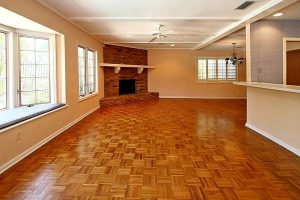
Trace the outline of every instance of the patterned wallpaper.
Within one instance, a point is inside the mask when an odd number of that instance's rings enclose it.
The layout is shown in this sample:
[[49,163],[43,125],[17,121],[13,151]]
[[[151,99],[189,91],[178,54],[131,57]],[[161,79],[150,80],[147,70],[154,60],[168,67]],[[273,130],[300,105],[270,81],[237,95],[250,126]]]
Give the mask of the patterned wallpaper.
[[283,83],[282,75],[283,61],[283,37],[300,37],[300,21],[286,21],[266,20],[262,20],[251,24],[251,75],[252,81],[256,82],[257,81],[261,82],[274,83]]

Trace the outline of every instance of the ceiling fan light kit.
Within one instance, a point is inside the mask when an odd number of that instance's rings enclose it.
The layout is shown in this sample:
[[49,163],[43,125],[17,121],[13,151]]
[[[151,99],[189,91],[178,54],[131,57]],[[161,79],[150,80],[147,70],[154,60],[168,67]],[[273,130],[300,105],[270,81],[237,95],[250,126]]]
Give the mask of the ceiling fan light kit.
[[164,38],[168,37],[166,35],[161,32],[161,28],[165,26],[163,24],[159,24],[158,27],[158,31],[152,34],[152,35],[155,37],[151,39],[148,43],[154,42],[156,39]]

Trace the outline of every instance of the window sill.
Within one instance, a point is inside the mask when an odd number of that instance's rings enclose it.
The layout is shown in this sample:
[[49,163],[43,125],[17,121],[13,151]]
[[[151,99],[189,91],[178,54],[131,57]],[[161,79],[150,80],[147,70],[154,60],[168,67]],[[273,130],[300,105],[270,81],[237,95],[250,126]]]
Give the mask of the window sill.
[[99,93],[97,92],[98,93],[94,93],[90,95],[88,95],[84,97],[79,98],[78,102],[81,102],[93,97],[97,96]]
[[[32,121],[34,121],[34,120],[50,114],[66,108],[69,106],[67,105],[63,105],[60,107],[58,107],[48,111],[47,110],[36,115],[33,114],[35,113],[28,114],[28,116],[23,116],[21,117],[25,117],[23,118],[28,117],[28,119],[22,120],[15,123],[12,123],[14,121],[8,122],[13,124],[6,126],[7,127],[0,128],[0,133],[4,132],[17,127]],[[29,117],[31,115],[35,115],[33,117]],[[32,107],[31,107],[27,109],[34,108]],[[2,113],[0,112],[0,114],[4,114]],[[25,109],[27,108],[22,108]],[[16,109],[18,109],[17,107]],[[12,114],[11,112],[10,114]]]
[[235,80],[229,81],[201,81],[199,80],[194,82],[197,84],[234,84],[232,83],[236,81]]

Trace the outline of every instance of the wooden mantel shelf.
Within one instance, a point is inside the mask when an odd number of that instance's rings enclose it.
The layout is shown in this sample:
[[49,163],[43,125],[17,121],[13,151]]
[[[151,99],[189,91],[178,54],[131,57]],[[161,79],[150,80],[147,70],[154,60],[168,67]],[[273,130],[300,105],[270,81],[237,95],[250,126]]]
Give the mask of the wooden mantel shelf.
[[100,63],[100,66],[107,67],[120,67],[135,68],[150,68],[154,69],[155,68],[154,66],[142,65],[134,65],[122,64],[118,64],[104,63]]
[[120,68],[137,68],[139,74],[142,73],[144,68],[151,69],[155,69],[155,67],[154,66],[142,65],[134,65],[122,64],[118,64],[104,63],[100,63],[100,66],[105,67],[112,67],[116,68],[114,70],[115,73],[120,73],[118,72],[122,69]]

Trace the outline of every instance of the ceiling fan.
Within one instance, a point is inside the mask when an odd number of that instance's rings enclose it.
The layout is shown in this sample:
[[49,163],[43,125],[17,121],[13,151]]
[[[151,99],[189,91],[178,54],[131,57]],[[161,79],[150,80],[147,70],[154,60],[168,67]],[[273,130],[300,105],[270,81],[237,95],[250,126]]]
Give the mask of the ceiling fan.
[[162,33],[161,32],[161,28],[165,25],[159,24],[158,27],[158,31],[152,34],[154,37],[155,38],[153,38],[148,42],[150,43],[156,40],[157,39],[161,38],[163,38],[161,37],[166,38],[166,35]]

